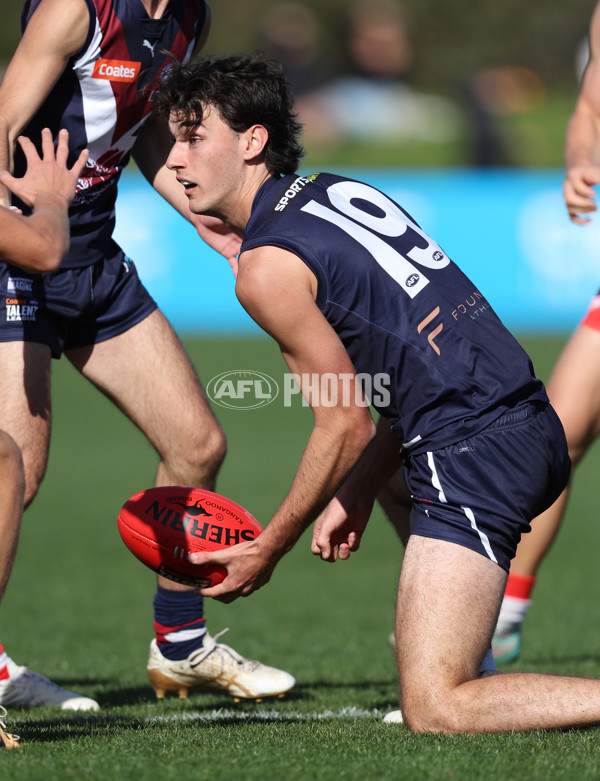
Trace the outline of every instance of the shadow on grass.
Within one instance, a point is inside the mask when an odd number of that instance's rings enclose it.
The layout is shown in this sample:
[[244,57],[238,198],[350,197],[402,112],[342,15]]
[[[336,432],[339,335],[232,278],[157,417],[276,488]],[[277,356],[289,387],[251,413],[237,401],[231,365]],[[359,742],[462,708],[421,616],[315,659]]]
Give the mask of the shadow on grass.
[[[358,690],[363,691],[371,689],[377,690],[390,687],[395,691],[397,684],[395,679],[376,681],[346,682],[317,681],[306,683],[297,683],[293,690],[287,693],[283,699],[268,697],[262,699],[263,704],[270,703],[296,701],[301,701],[311,697],[313,692],[319,690],[326,690],[347,691]],[[114,688],[108,688],[97,693],[97,699],[101,707],[115,707],[131,705],[138,705],[150,702],[158,702],[150,685],[133,687],[124,687],[113,681],[99,682],[103,684],[112,683]],[[214,698],[220,695],[220,691],[204,690],[196,690],[189,693],[188,702],[195,704],[201,701],[202,697],[210,696]],[[235,704],[229,695],[225,695],[217,702],[212,701],[209,707],[216,707]],[[69,685],[93,685],[88,681],[80,680]],[[178,700],[177,693],[171,693],[167,696],[167,700]],[[251,704],[256,704],[255,700],[246,700]]]
[[272,706],[267,709],[262,705],[259,710],[234,712],[231,708],[225,709],[212,709],[203,714],[197,711],[176,713],[146,717],[106,716],[72,717],[68,719],[47,719],[19,724],[18,731],[24,744],[52,743],[87,738],[109,737],[118,731],[125,730],[136,731],[157,729],[161,730],[176,725],[179,733],[183,726],[205,729],[219,729],[245,725],[278,725],[306,723],[323,723],[342,720],[352,721],[372,719],[380,721],[385,713],[398,706],[388,701],[380,707],[368,710],[353,708],[343,708],[337,711],[306,712],[306,713],[278,711]]
[[[189,699],[182,701],[175,697],[164,700],[155,700],[150,686],[118,688],[97,696],[102,708],[132,705],[155,706],[143,716],[130,716],[118,714],[63,712],[55,717],[36,719],[33,711],[26,711],[27,717],[19,720],[17,708],[11,711],[11,725],[17,727],[25,743],[49,743],[111,734],[116,730],[127,729],[137,731],[141,729],[163,728],[171,723],[192,727],[215,728],[248,724],[283,724],[318,722],[341,719],[357,719],[380,718],[382,714],[397,707],[397,703],[379,691],[377,703],[367,708],[339,705],[335,712],[315,701],[310,710],[289,710],[290,703],[301,702],[306,706],[318,690],[377,690],[396,686],[394,679],[382,681],[342,682],[318,681],[298,685],[283,698],[266,698],[262,701],[244,700],[236,703],[230,696],[219,697],[219,692],[191,692]],[[115,684],[115,681],[81,679],[77,680],[61,680],[61,685],[78,686]]]

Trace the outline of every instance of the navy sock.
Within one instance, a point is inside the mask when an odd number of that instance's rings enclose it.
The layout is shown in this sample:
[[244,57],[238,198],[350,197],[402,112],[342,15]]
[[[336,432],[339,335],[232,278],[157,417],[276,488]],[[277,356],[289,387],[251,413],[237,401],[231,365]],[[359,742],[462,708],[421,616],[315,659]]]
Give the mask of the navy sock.
[[206,634],[206,622],[203,611],[203,598],[192,591],[176,591],[157,586],[157,590],[154,600],[154,629],[158,648],[165,657],[172,660],[181,660],[186,658],[195,650],[202,647],[204,635]]

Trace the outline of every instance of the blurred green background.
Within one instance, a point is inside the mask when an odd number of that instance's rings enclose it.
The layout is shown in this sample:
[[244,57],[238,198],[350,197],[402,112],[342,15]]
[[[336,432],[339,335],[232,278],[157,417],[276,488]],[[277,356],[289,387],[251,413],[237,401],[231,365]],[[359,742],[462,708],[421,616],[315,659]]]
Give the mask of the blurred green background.
[[[485,118],[502,150],[483,163],[520,166],[562,166],[562,138],[577,88],[576,51],[585,38],[595,0],[546,0],[542,3],[525,3],[515,0],[475,3],[464,0],[404,0],[402,7],[413,55],[402,79],[414,90],[445,97],[454,103],[461,118],[459,130],[446,140],[377,139],[340,137],[329,139],[306,137],[307,165],[337,164],[391,166],[420,165],[466,165],[480,163],[474,150],[482,106],[487,103]],[[212,0],[213,28],[205,53],[222,54],[261,49],[270,50],[268,39],[273,20],[288,3],[275,0]],[[316,0],[295,3],[312,12],[322,79],[348,72],[350,65],[345,44],[350,3],[345,0]],[[19,38],[20,0],[0,0],[0,69],[7,64]],[[484,90],[476,108],[473,104],[474,89]],[[295,43],[299,43],[303,33],[299,31]]]

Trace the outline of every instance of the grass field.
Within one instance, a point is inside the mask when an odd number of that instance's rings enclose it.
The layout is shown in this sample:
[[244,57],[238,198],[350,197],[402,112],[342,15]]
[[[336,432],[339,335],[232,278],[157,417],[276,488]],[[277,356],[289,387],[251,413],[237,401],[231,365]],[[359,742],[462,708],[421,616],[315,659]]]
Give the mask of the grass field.
[[[145,675],[146,650],[152,635],[153,576],[127,552],[118,535],[115,518],[124,499],[151,484],[157,459],[140,434],[63,360],[54,366],[55,422],[49,470],[41,492],[26,515],[18,560],[0,615],[0,637],[15,660],[47,674],[62,685],[97,698],[102,712],[92,716],[66,715],[55,709],[10,712],[10,729],[22,735],[23,750],[0,753],[1,781],[128,779],[286,779],[597,779],[600,775],[600,732],[596,730],[490,736],[413,736],[401,725],[383,725],[380,718],[396,704],[395,666],[386,638],[392,627],[395,586],[402,551],[381,515],[374,516],[359,554],[348,562],[327,566],[310,555],[308,534],[282,562],[268,586],[250,598],[227,606],[211,601],[206,608],[212,633],[231,627],[224,641],[251,657],[286,668],[297,677],[297,688],[282,701],[238,704],[220,694],[196,694],[188,700],[155,700]],[[514,668],[600,677],[600,640],[597,626],[599,525],[594,511],[599,453],[594,449],[578,472],[566,526],[541,573],[525,635],[524,654]],[[218,486],[265,522],[286,491],[312,423],[310,412],[299,405],[285,409],[280,397],[268,407],[251,411],[216,409],[229,437],[229,454]],[[261,371],[280,381],[284,364],[270,341],[187,340],[186,345],[205,382],[231,368]],[[539,375],[546,377],[562,345],[562,340],[526,339]]]

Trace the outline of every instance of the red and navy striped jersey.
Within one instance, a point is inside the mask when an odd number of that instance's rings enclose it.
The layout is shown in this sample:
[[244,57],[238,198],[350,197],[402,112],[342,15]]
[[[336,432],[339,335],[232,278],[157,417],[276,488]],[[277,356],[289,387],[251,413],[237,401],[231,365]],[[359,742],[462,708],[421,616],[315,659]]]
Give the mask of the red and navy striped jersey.
[[[78,183],[77,194],[70,213],[72,244],[62,267],[88,265],[106,256],[110,251],[118,179],[129,161],[130,152],[143,125],[150,113],[152,88],[169,62],[168,51],[181,63],[189,60],[206,21],[207,9],[205,0],[171,0],[162,18],[150,19],[140,0],[86,0],[90,19],[88,34],[84,46],[72,57],[60,78],[24,133],[35,141],[40,138],[41,128],[48,127],[56,134],[61,127],[69,130],[72,161],[84,147],[90,151],[89,162]],[[23,30],[41,0],[28,0],[22,12]],[[23,160],[20,154],[14,162],[17,175],[22,173]]]

